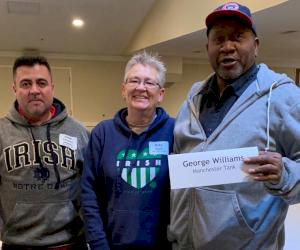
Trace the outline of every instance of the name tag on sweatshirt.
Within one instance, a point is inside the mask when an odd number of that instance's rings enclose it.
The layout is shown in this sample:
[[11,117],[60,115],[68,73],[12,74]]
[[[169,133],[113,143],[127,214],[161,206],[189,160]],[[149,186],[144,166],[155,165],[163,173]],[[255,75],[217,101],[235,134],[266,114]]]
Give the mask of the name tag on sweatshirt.
[[169,153],[169,142],[167,141],[150,141],[149,144],[149,153],[153,155],[168,155]]
[[59,144],[63,146],[67,147],[73,150],[77,150],[77,137],[73,137],[65,134],[59,134]]
[[241,148],[225,150],[210,151],[204,152],[190,153],[169,155],[168,157],[170,181],[171,183],[171,189],[175,189],[196,187],[226,184],[244,182],[250,180],[247,174],[244,170],[250,167],[254,167],[254,165],[246,164],[243,162],[244,158],[249,157],[258,156],[258,147],[249,147],[247,148]]

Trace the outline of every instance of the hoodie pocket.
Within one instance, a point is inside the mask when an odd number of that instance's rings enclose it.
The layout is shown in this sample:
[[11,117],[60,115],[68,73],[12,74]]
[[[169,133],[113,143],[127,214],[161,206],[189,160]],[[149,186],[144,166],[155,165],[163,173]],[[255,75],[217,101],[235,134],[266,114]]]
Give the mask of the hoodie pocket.
[[31,245],[35,246],[56,244],[70,240],[74,235],[78,235],[83,225],[82,221],[79,216],[71,201],[64,201],[56,203],[16,203],[14,209],[6,223],[3,232],[3,240],[8,244],[27,245]]
[[243,215],[235,192],[219,190],[207,188],[196,188],[194,191],[194,198],[193,211],[191,214],[191,232],[193,244],[195,249],[219,249],[221,245],[223,249],[245,249],[245,247],[254,236],[255,232],[249,225]]
[[114,246],[126,245],[139,246],[150,246],[156,243],[156,227],[158,227],[157,223],[152,211],[141,211],[135,210],[131,211],[125,210],[113,210],[111,218],[109,222],[109,229],[111,236],[112,242]]

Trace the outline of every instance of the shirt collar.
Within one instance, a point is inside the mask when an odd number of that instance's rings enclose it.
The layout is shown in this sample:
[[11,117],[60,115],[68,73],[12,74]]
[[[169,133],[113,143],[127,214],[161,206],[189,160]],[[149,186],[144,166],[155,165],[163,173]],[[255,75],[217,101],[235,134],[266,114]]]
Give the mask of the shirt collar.
[[256,77],[258,70],[258,68],[256,64],[253,64],[248,70],[247,72],[246,72],[237,79],[232,82],[231,85],[233,87],[234,91],[237,96],[241,96],[241,95],[244,91],[249,85]]

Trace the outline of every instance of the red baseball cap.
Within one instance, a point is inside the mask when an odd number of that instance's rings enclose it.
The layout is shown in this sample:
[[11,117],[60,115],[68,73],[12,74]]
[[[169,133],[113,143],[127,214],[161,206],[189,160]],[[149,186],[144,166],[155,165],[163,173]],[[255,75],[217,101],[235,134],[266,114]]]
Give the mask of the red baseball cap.
[[251,10],[247,7],[235,2],[229,2],[222,5],[217,8],[211,13],[206,17],[206,21],[205,21],[207,28],[207,33],[208,35],[209,31],[218,19],[224,17],[233,17],[238,18],[244,21],[251,29],[256,36],[257,34],[255,25],[252,19]]

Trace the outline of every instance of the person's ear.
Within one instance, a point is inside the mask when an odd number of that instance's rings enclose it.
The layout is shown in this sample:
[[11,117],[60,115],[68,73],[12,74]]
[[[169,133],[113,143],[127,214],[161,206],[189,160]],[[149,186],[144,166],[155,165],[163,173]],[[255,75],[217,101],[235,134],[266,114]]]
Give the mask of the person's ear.
[[125,102],[126,98],[125,92],[126,94],[125,87],[125,83],[122,83],[121,86],[121,95],[123,100],[124,100]]
[[255,57],[259,56],[258,55],[258,51],[259,45],[260,43],[258,38],[256,36],[255,39]]
[[160,88],[159,99],[158,97],[158,102],[161,103],[165,94],[165,88]]

